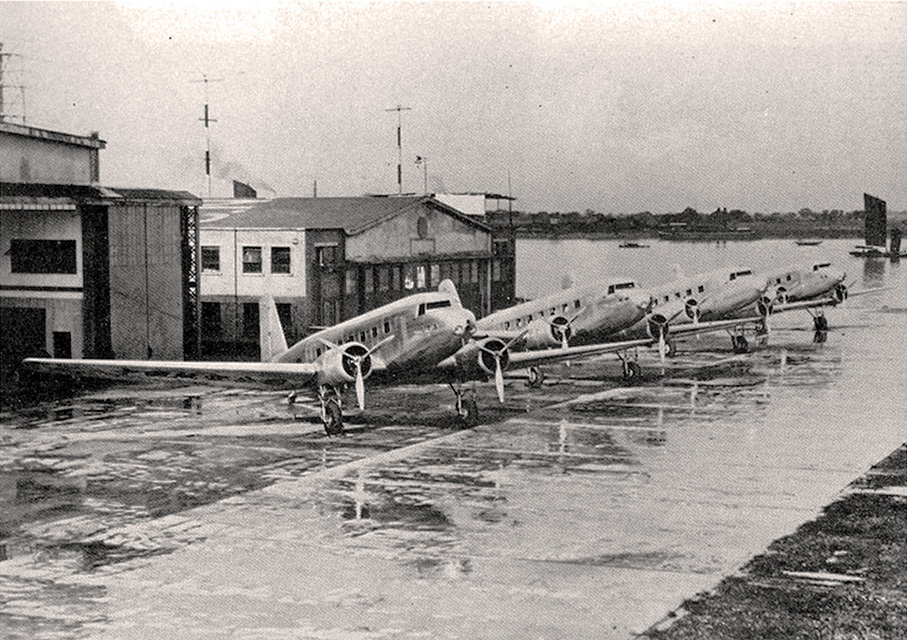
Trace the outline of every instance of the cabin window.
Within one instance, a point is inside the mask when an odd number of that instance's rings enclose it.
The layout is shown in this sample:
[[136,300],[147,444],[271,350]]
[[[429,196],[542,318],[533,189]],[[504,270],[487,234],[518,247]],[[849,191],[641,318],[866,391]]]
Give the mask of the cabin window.
[[504,328],[507,330],[509,330],[511,325],[510,321],[506,321],[504,324]]
[[517,318],[515,322],[516,327],[519,328],[522,326],[522,319]]
[[683,298],[681,292],[676,292],[675,295],[677,299]]
[[291,274],[291,255],[289,247],[272,247],[271,252],[271,272],[275,274]]
[[385,320],[383,324],[385,334],[389,334],[390,332],[390,324],[388,320]]
[[320,357],[322,353],[322,349],[319,347],[320,348],[316,348],[315,354],[317,359],[319,357]]
[[669,294],[664,296],[664,301],[665,303],[669,302],[670,298]]
[[686,292],[687,297],[692,295],[692,289],[687,289]]
[[610,295],[614,293],[615,289],[613,285],[609,285],[607,290],[607,294]]
[[220,272],[220,246],[201,246],[201,253],[202,271],[210,273],[213,272]]
[[550,310],[550,315],[554,316],[557,312],[556,307],[551,307]]
[[568,304],[564,303],[562,306],[562,313],[567,313],[569,306],[568,308]]
[[379,332],[377,327],[373,327],[371,331],[371,334],[373,338],[376,338],[377,337]]
[[350,343],[355,341],[355,336],[353,335],[349,335],[346,341],[346,342]]
[[262,273],[262,248],[259,246],[244,246],[242,250],[243,273]]
[[729,280],[732,281],[736,279],[736,275],[737,274],[733,273],[731,274],[730,275]]
[[316,254],[315,256],[316,262],[319,266],[327,266],[335,264],[337,261],[337,245],[328,245],[326,246],[316,246],[315,250]]
[[697,290],[698,290],[699,293],[703,293],[704,291],[704,287],[703,285],[699,285]]
[[362,331],[361,333],[360,331],[359,338],[360,342],[365,342],[367,337],[367,333],[366,331]]
[[787,282],[792,280],[792,277],[789,273],[786,277]]
[[73,274],[77,273],[76,240],[45,240],[11,239],[9,252],[12,273],[55,274]]
[[574,303],[574,308],[578,310],[581,306],[581,304],[579,300],[575,300]]
[[782,281],[782,279],[780,277],[776,279],[776,284],[780,284]]

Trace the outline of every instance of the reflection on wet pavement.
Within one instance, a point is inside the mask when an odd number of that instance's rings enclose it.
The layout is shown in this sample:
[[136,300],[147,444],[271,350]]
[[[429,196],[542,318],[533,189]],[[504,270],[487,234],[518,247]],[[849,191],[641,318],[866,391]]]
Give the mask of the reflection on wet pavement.
[[[479,387],[484,426],[463,432],[452,428],[453,397],[444,386],[370,391],[367,412],[349,411],[349,437],[328,440],[314,416],[290,420],[280,394],[204,388],[174,390],[116,387],[67,400],[4,413],[0,441],[0,625],[11,637],[134,636],[182,631],[182,638],[243,632],[234,637],[363,637],[416,634],[455,637],[510,635],[627,637],[697,590],[704,588],[795,525],[871,461],[874,450],[853,454],[863,440],[828,416],[854,415],[861,403],[849,390],[866,368],[852,362],[839,334],[823,345],[805,341],[801,332],[780,330],[773,345],[743,357],[723,351],[682,351],[661,378],[657,359],[648,360],[641,385],[621,386],[610,359],[551,368],[542,391],[529,391],[519,378],[508,381],[506,405],[497,405],[487,385]],[[881,421],[880,447],[899,437],[890,419]],[[170,603],[177,588],[186,602],[174,609]]]

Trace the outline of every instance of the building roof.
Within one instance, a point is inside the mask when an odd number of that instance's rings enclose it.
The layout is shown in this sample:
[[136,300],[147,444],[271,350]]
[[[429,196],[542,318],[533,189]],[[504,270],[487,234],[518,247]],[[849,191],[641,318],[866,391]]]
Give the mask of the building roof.
[[96,132],[89,136],[81,136],[23,125],[6,122],[0,122],[0,132],[16,135],[85,147],[98,149],[102,149],[106,147],[106,141],[100,139]]
[[8,204],[28,204],[32,205],[49,204],[99,204],[106,205],[129,201],[176,203],[186,205],[198,205],[202,200],[189,192],[153,189],[110,188],[97,185],[93,186],[82,185],[22,183],[0,183],[0,202]]
[[376,197],[362,196],[357,197],[248,199],[227,199],[205,200],[200,212],[203,226],[208,228],[309,229],[342,229],[349,235],[355,235],[399,214],[424,203],[481,230],[490,231],[490,227],[471,217],[428,196]]

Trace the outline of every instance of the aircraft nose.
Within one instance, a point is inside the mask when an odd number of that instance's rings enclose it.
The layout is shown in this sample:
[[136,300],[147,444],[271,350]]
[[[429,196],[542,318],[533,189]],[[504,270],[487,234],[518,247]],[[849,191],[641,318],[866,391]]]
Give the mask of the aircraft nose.
[[646,313],[648,313],[652,307],[653,299],[650,294],[639,291],[631,294],[630,297],[631,302],[639,309]]

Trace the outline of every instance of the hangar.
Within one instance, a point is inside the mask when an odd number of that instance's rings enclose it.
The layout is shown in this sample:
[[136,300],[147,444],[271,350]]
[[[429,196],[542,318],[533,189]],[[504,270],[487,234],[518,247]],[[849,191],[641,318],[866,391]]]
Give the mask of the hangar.
[[99,152],[106,144],[97,135],[79,136],[11,123],[0,123],[0,323],[3,327],[0,343],[0,362],[6,368],[16,366],[23,356],[44,352],[56,357],[191,358],[198,354],[197,229],[199,199],[184,191],[109,188],[99,185]]
[[465,305],[479,316],[513,301],[513,255],[511,238],[496,238],[480,216],[468,215],[432,196],[366,196],[354,197],[205,200],[200,228],[203,353],[210,355],[236,354],[251,358],[258,357],[259,301],[264,293],[274,296],[288,342],[299,340],[314,328],[331,325],[415,292],[435,288],[444,278],[453,280]]

